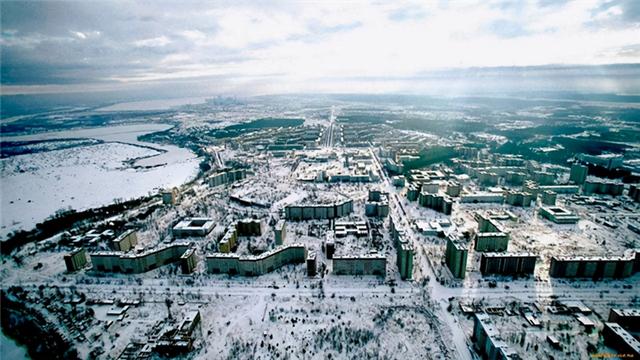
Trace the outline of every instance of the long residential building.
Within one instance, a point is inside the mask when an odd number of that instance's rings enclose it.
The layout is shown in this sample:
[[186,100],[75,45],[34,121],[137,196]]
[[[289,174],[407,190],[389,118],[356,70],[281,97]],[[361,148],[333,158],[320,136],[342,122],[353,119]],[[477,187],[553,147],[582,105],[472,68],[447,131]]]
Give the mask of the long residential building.
[[538,256],[528,253],[483,253],[481,257],[481,263],[480,270],[483,275],[495,274],[502,275],[533,275]]
[[246,170],[242,169],[237,169],[233,170],[220,171],[208,177],[207,180],[210,186],[214,187],[217,186],[230,183],[244,179],[246,176]]
[[90,254],[91,260],[94,270],[102,272],[139,273],[146,272],[167,264],[180,260],[181,256],[190,248],[191,242],[175,242],[164,245],[140,253],[106,252],[99,252]]
[[210,273],[225,273],[233,275],[237,274],[244,276],[259,276],[275,270],[287,264],[304,263],[306,259],[306,250],[303,244],[291,244],[276,247],[272,250],[256,256],[250,255],[239,255],[231,253],[214,253],[206,256],[207,271]]
[[591,278],[595,279],[606,278],[623,278],[631,276],[638,270],[638,263],[640,263],[640,250],[627,251],[623,256],[555,256],[551,258],[551,263],[549,273],[551,277],[558,278]]
[[288,205],[284,207],[285,219],[294,221],[318,219],[333,219],[349,215],[353,210],[353,202],[350,198],[341,202],[327,204],[293,205]]

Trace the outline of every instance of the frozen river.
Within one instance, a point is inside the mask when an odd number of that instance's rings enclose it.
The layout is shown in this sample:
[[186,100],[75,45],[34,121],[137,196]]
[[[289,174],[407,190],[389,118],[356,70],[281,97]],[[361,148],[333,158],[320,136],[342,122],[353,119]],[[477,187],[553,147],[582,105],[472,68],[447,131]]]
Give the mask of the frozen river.
[[[178,186],[192,179],[197,175],[199,160],[190,150],[172,146],[141,142],[137,140],[138,136],[168,129],[171,125],[161,124],[142,124],[82,129],[2,138],[3,141],[27,141],[75,138],[86,138],[102,140],[102,144],[14,156],[0,160],[1,181],[0,185],[1,217],[0,237],[5,238],[10,232],[20,229],[28,230],[60,209],[72,208],[79,210],[106,205],[117,199],[128,200],[156,192],[162,188]],[[134,168],[125,161],[140,158],[133,165],[149,168]]]

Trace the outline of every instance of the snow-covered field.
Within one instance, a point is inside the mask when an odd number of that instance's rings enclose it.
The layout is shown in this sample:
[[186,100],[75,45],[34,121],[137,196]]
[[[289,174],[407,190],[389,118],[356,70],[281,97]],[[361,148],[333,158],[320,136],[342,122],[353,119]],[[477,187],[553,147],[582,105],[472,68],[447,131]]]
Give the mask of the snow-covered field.
[[[176,147],[139,142],[137,136],[147,133],[167,129],[167,125],[152,124],[110,127],[4,138],[9,141],[44,140],[64,138],[91,138],[109,141],[103,144],[15,156],[0,160],[0,168],[2,181],[0,186],[1,222],[0,237],[5,237],[12,231],[19,229],[28,230],[58,210],[69,207],[80,210],[109,204],[115,199],[125,200],[145,195],[161,188],[177,186],[193,178],[198,172],[198,159],[189,150]],[[124,161],[144,157],[145,158],[134,162],[134,166],[154,166],[148,169],[133,169]]]

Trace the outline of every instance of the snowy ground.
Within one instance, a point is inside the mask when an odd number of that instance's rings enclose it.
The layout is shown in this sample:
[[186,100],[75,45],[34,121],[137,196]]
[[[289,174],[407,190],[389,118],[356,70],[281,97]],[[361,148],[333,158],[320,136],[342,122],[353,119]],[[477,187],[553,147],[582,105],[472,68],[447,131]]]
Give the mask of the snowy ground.
[[[137,136],[151,132],[166,129],[168,125],[152,124],[76,130],[66,132],[10,137],[4,139],[12,141],[45,140],[63,138],[94,138],[109,142],[102,144],[16,156],[0,160],[2,182],[0,186],[2,223],[0,237],[6,237],[10,232],[20,229],[28,230],[60,209],[74,208],[78,210],[110,204],[115,199],[129,199],[146,195],[161,188],[177,186],[191,179],[198,173],[198,159],[189,150],[176,147],[138,142]],[[139,159],[131,164],[125,164],[127,160]]]

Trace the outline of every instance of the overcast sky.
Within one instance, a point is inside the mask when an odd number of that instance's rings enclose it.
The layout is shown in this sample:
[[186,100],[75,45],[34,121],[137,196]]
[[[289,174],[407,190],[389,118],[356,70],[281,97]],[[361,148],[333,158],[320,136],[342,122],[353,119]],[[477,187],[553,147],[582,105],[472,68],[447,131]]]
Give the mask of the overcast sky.
[[201,3],[195,2],[1,2],[2,94],[126,89],[147,84],[203,83],[215,91],[248,92],[333,91],[338,92],[397,89],[431,74],[452,74],[451,69],[535,66],[552,64],[589,65],[640,63],[640,0],[582,0],[576,1],[543,0],[539,1],[424,1],[419,3],[318,1],[288,3],[256,2]]

